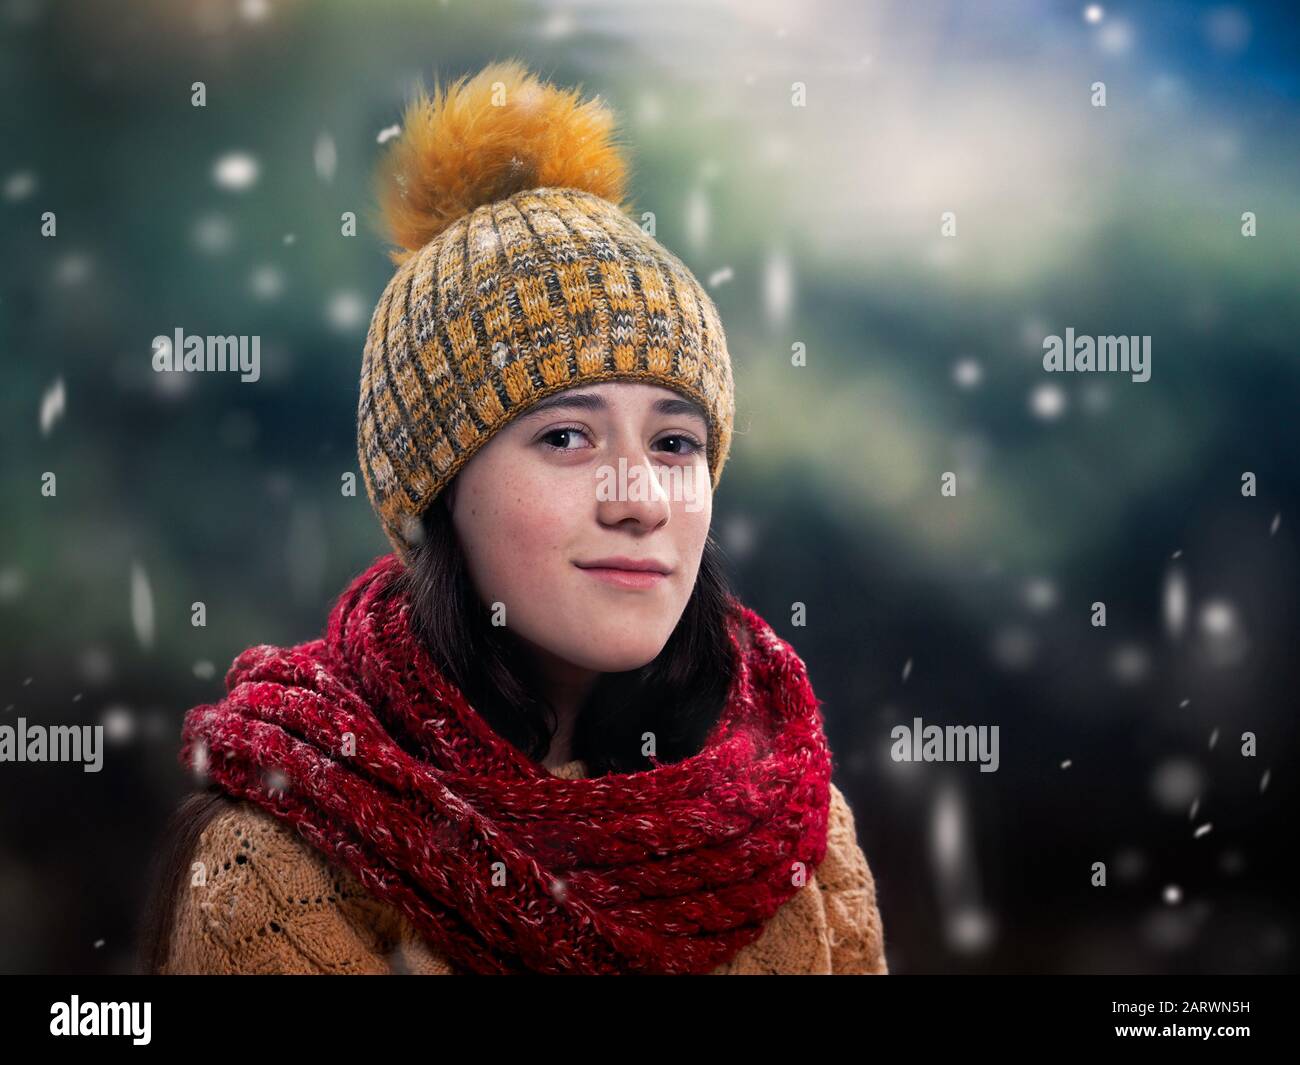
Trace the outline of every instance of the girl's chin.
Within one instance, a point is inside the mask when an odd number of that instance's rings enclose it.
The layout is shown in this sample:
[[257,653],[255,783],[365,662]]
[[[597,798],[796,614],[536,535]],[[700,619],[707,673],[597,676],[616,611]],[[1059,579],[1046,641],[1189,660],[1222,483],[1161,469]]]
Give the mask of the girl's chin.
[[656,640],[648,640],[643,633],[638,638],[622,641],[604,638],[598,633],[590,634],[575,634],[575,639],[565,647],[552,647],[553,653],[579,667],[601,673],[626,672],[640,668],[652,661],[662,650],[664,643]]

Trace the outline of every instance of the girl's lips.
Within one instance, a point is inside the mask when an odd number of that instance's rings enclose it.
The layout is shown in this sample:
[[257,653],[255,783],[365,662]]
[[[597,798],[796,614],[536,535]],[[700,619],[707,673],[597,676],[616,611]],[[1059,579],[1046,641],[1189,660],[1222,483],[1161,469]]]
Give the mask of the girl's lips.
[[584,572],[598,579],[616,586],[631,589],[651,589],[667,579],[667,574],[655,571],[640,571],[599,567],[578,567]]

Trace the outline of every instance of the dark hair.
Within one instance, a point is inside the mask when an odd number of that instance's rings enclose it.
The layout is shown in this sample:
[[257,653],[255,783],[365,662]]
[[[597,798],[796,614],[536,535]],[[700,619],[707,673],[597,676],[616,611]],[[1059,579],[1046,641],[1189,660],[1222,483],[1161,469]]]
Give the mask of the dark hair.
[[137,973],[158,974],[166,962],[170,951],[172,926],[178,902],[185,887],[191,860],[203,831],[217,815],[236,806],[236,800],[221,792],[215,782],[209,782],[206,786],[189,794],[175,810],[164,829],[155,849],[148,880],[149,894],[140,916],[136,934],[136,969]]
[[[660,763],[673,763],[698,752],[721,712],[737,666],[727,631],[736,603],[727,583],[721,549],[710,533],[705,543],[695,587],[680,620],[659,655],[637,670],[601,674],[575,722],[571,756],[584,762],[588,776],[654,768],[642,751],[644,733],[654,734],[655,756]],[[496,732],[536,762],[545,758],[558,725],[554,710],[542,695],[534,662],[508,627],[492,625],[488,606],[474,587],[451,516],[454,480],[422,515],[420,542],[412,548],[402,579],[394,584],[411,598],[413,628],[437,666]]]

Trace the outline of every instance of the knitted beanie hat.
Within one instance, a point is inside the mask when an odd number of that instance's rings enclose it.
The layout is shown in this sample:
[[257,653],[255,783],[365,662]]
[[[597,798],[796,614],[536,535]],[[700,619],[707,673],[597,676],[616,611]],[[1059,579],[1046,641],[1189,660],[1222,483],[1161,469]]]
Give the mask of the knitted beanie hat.
[[515,59],[490,65],[431,97],[420,93],[406,110],[402,132],[379,167],[379,197],[398,268],[378,302],[365,343],[358,410],[358,454],[368,494],[393,547],[404,561],[421,538],[420,515],[490,436],[544,397],[582,384],[621,380],[657,383],[699,402],[708,420],[707,461],[715,488],[730,448],[735,390],[724,334],[714,303],[686,266],[642,229],[623,200],[627,168],[613,137],[614,116],[597,97],[580,103],[579,94],[541,82]]

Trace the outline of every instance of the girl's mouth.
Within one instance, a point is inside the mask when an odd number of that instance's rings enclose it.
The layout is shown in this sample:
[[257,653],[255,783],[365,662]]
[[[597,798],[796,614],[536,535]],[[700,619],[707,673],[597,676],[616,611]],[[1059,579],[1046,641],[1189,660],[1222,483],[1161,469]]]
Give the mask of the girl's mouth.
[[647,563],[632,563],[636,568],[607,564],[585,565],[574,563],[584,572],[599,580],[615,586],[630,589],[647,589],[655,587],[667,579],[668,573],[661,568],[646,568]]
[[668,578],[666,574],[654,571],[639,571],[599,567],[581,567],[583,571],[599,580],[621,587],[632,589],[646,589],[654,587]]

